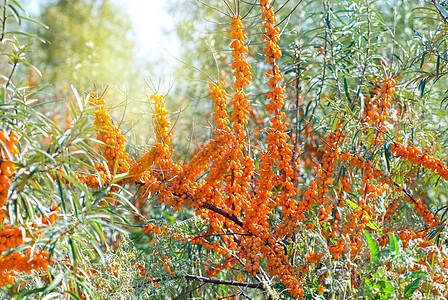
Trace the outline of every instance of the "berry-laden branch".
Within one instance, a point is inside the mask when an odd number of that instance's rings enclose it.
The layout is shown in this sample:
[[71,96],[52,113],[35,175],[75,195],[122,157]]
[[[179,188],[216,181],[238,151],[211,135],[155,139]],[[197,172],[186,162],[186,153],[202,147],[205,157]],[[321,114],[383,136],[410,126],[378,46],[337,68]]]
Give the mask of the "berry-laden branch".
[[202,206],[203,207],[208,209],[228,219],[232,221],[236,224],[241,227],[243,227],[243,221],[238,218],[237,216],[233,215],[233,216],[231,215],[227,212],[210,204],[206,203],[203,203]]
[[[417,246],[423,249],[436,246],[424,235],[441,224],[422,201],[413,197],[411,191],[402,187],[376,165],[379,155],[377,149],[384,144],[384,134],[392,134],[393,123],[389,117],[394,108],[396,78],[373,76],[373,85],[360,110],[360,117],[354,126],[351,119],[344,119],[345,112],[336,114],[332,124],[333,130],[319,139],[311,131],[311,123],[305,125],[306,140],[299,141],[298,122],[295,129],[296,139],[291,141],[285,106],[287,100],[286,86],[282,84],[284,76],[278,62],[282,55],[279,44],[280,33],[272,0],[260,0],[262,32],[263,31],[265,61],[258,64],[267,67],[266,111],[270,122],[264,127],[265,140],[257,141],[249,137],[250,86],[252,78],[245,20],[236,10],[230,21],[230,46],[233,59],[231,82],[213,81],[209,82],[209,95],[213,103],[214,137],[195,152],[187,163],[176,163],[171,146],[172,130],[164,96],[157,93],[149,97],[154,108],[153,118],[155,143],[149,151],[131,163],[125,151],[125,141],[106,110],[104,98],[92,96],[90,101],[96,106],[95,123],[100,132],[96,138],[102,142],[102,153],[107,163],[95,166],[98,173],[84,178],[78,174],[73,174],[91,188],[108,185],[117,174],[126,175],[116,185],[131,184],[131,190],[137,188],[136,208],[144,207],[145,202],[151,197],[177,211],[188,207],[208,225],[202,233],[189,235],[171,231],[165,226],[158,227],[151,223],[128,227],[143,227],[142,232],[152,237],[158,236],[172,239],[184,245],[202,245],[204,249],[212,251],[216,260],[205,264],[207,277],[179,274],[173,269],[168,255],[162,254],[159,260],[170,276],[154,279],[142,274],[144,282],[155,283],[173,279],[199,281],[206,283],[260,289],[269,294],[272,287],[268,282],[278,284],[283,290],[278,293],[288,294],[297,299],[310,298],[325,293],[329,281],[324,279],[335,269],[343,269],[350,278],[333,274],[331,280],[343,278],[349,288],[356,288],[367,276],[358,274],[357,267],[367,265],[369,249],[363,239],[365,231],[375,235],[381,248],[388,243],[386,233],[393,233],[401,237],[405,250],[411,240],[422,239]],[[448,179],[448,169],[443,162],[411,147],[405,147],[397,142],[391,146],[391,152],[401,159],[418,164]],[[407,201],[411,202],[416,215],[421,216],[428,226],[420,234],[408,228],[399,231],[391,225],[391,216],[403,197]],[[262,284],[212,278],[224,269],[239,275],[251,276]],[[301,115],[298,104],[303,101],[299,92],[302,78],[307,78],[305,66],[296,79],[295,119],[297,123]],[[11,241],[0,244],[0,250],[20,243],[18,230],[8,227],[0,236],[9,236]],[[344,151],[344,142],[353,138],[353,149],[364,149],[372,155],[367,159],[355,151]],[[413,270],[422,270],[430,265],[431,257],[425,254]],[[10,179],[11,171],[7,162],[2,162],[5,180]],[[303,163],[305,181],[299,182],[299,161]],[[370,135],[367,149],[357,142],[356,136],[367,139]],[[311,158],[308,164],[304,159],[307,149]],[[327,122],[325,118],[319,121],[319,129]],[[6,200],[5,195],[0,194],[0,205]],[[50,224],[54,221],[51,216],[44,220]],[[326,61],[324,57],[323,72],[325,76]],[[443,255],[442,266],[448,265]],[[349,131],[356,127],[356,135]],[[436,279],[446,284],[445,279]],[[233,94],[228,96],[226,88]],[[323,91],[323,84],[317,101]]]

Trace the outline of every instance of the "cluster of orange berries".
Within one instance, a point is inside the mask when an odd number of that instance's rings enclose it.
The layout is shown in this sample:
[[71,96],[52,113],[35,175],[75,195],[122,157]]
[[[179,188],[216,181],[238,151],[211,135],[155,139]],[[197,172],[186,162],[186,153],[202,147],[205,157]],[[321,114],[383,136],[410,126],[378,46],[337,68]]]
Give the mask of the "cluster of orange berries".
[[[163,102],[163,97],[156,94],[150,98],[156,101],[154,120],[157,142],[152,149],[130,166],[130,174],[136,176],[130,182],[142,181],[147,194],[158,194],[158,199],[178,209],[187,204],[196,209],[196,213],[209,222],[209,233],[224,233],[222,237],[228,249],[233,250],[238,260],[231,257],[220,265],[209,269],[207,275],[212,276],[241,260],[249,273],[256,274],[259,270],[261,257],[266,258],[268,273],[279,278],[294,297],[302,298],[304,294],[301,281],[295,273],[279,242],[283,237],[291,235],[298,221],[306,221],[304,213],[312,209],[312,205],[320,207],[318,215],[323,234],[327,239],[329,252],[334,259],[340,259],[341,255],[349,254],[352,259],[362,259],[359,255],[364,254],[361,233],[366,227],[370,217],[376,218],[370,202],[391,188],[397,192],[405,192],[370,161],[347,152],[340,153],[338,145],[342,138],[342,129],[337,130],[326,139],[321,162],[316,170],[317,178],[313,180],[298,206],[295,202],[296,165],[292,165],[292,147],[288,142],[288,124],[282,120],[287,117],[281,110],[284,105],[284,87],[278,85],[283,79],[283,75],[275,62],[282,54],[277,44],[279,29],[275,26],[276,18],[270,1],[262,0],[260,4],[265,31],[267,62],[273,64],[267,73],[271,90],[266,93],[270,101],[265,109],[273,116],[266,140],[268,144],[267,150],[260,154],[261,164],[258,176],[254,179],[255,163],[244,151],[244,127],[247,123],[248,101],[243,89],[251,82],[250,67],[246,60],[247,46],[243,43],[247,38],[243,30],[240,16],[232,16],[231,43],[232,53],[235,58],[232,68],[235,79],[233,86],[236,92],[231,103],[234,109],[229,121],[226,109],[227,98],[222,82],[210,83],[210,96],[214,103],[214,120],[217,124],[215,139],[200,149],[187,165],[178,166],[171,161],[170,138],[170,124]],[[344,193],[340,192],[337,200],[328,196],[335,177],[335,168],[340,159],[345,164],[363,170],[363,187],[359,190],[364,196],[350,214],[341,217],[336,206],[343,206],[345,202],[340,199]],[[382,89],[374,88],[366,102],[365,123],[373,124],[379,133],[386,131],[386,120],[395,83],[393,79],[385,78],[376,82]],[[184,236],[177,234],[170,237],[180,241],[200,244],[219,253],[228,254],[218,243],[210,243],[200,236]],[[412,202],[417,213],[431,226],[438,224],[437,220],[419,200],[407,199]],[[268,220],[273,209],[282,206],[282,224],[271,233]],[[167,228],[148,224],[142,229],[145,233],[163,236],[168,234]],[[340,177],[342,189],[346,194],[350,191],[354,175],[349,172]],[[305,258],[311,264],[318,262],[324,254],[311,252]],[[384,216],[387,220],[397,204],[393,203]],[[237,239],[233,236],[224,234],[229,232],[244,234]],[[207,176],[201,180],[196,179],[207,170]],[[232,120],[234,134],[230,134],[229,124]],[[375,140],[381,142],[381,134],[377,133]],[[251,184],[256,185],[256,193],[251,191]],[[169,267],[170,263],[163,263],[164,267]],[[426,158],[419,157],[423,163]]]
[[[318,177],[312,180],[308,189],[303,195],[303,199],[299,204],[298,213],[300,213],[299,218],[300,221],[305,221],[305,212],[311,210],[313,204],[320,205],[326,203],[331,209],[330,201],[326,195],[329,193],[329,187],[333,181],[334,166],[339,158],[339,145],[342,135],[342,130],[338,130],[334,133],[331,133],[330,136],[325,139],[325,144],[324,153],[321,161],[317,168]],[[320,215],[320,221],[325,223],[329,212],[327,212],[325,208]]]
[[339,179],[339,181],[342,187],[342,190],[347,193],[351,190],[353,178],[350,170],[348,173],[342,173]]
[[51,260],[49,257],[49,252],[41,250],[38,250],[33,253],[29,249],[26,254],[15,252],[6,257],[0,258],[1,265],[0,270],[9,269],[14,269],[19,271],[28,273],[32,270],[37,270],[42,269],[47,272]]
[[384,219],[383,217],[384,222],[388,221],[396,210],[398,208],[399,204],[401,198],[398,198],[396,202],[391,203],[388,207],[384,215]]
[[[411,240],[419,239],[418,247],[423,249],[426,248],[429,250],[425,255],[418,260],[414,262],[412,266],[406,271],[410,272],[423,271],[427,272],[429,268],[431,270],[436,265],[439,270],[442,269],[448,270],[448,258],[442,254],[439,247],[433,242],[428,239],[428,230],[424,230],[419,232],[415,232],[410,228],[407,228],[393,233],[400,237],[404,250],[408,247]],[[448,283],[445,270],[445,276],[439,272],[432,273],[432,282],[444,285]],[[383,247],[389,243],[389,239],[387,235],[378,238],[379,245]],[[405,271],[403,268],[397,270],[400,274]],[[386,267],[391,269],[391,263],[387,263]],[[436,290],[433,290],[428,292],[435,294]],[[444,296],[448,299],[448,291]],[[430,249],[434,249],[431,252]]]
[[130,160],[124,146],[126,141],[125,137],[121,135],[119,128],[115,125],[111,124],[111,118],[105,107],[106,102],[103,97],[97,97],[95,93],[91,93],[90,104],[94,105],[96,109],[94,124],[99,128],[99,132],[97,139],[105,144],[103,156],[107,161],[107,167],[109,168],[109,172],[114,172],[117,163],[116,174],[128,173]]
[[142,232],[149,234],[153,234],[153,233],[160,236],[164,235],[167,233],[168,229],[167,227],[163,225],[162,228],[161,228],[157,226],[152,223],[148,223],[143,227]]
[[[271,63],[272,67],[267,71],[266,75],[269,79],[269,85],[271,89],[266,94],[269,102],[266,106],[266,111],[274,115],[271,119],[272,126],[268,128],[267,149],[259,155],[263,163],[260,168],[260,177],[256,196],[252,203],[252,208],[248,212],[244,221],[250,232],[262,237],[261,242],[266,245],[251,250],[253,256],[259,251],[268,259],[267,268],[268,273],[278,277],[294,298],[302,298],[305,293],[302,284],[297,278],[294,269],[276,242],[280,238],[291,235],[293,229],[297,226],[298,208],[294,197],[297,193],[293,183],[297,180],[296,174],[297,160],[292,166],[293,158],[292,150],[293,146],[289,143],[288,124],[284,121],[286,114],[280,110],[284,107],[285,88],[277,84],[283,79],[283,75],[275,62],[282,54],[277,44],[280,39],[278,35],[281,30],[275,25],[276,19],[274,9],[269,0],[261,0],[260,4],[262,15],[263,27],[265,31],[262,38],[266,40],[266,45],[263,51],[267,55],[266,62]],[[271,210],[277,206],[282,206],[283,224],[277,227],[274,234],[269,232],[267,221]],[[277,192],[273,192],[275,186],[283,187]],[[258,271],[257,264],[254,269]],[[277,171],[273,172],[276,167]]]
[[1,274],[0,272],[0,287],[1,287],[7,284],[14,284],[15,279],[19,274],[17,271],[13,270],[6,270]]
[[[238,216],[247,203],[245,203],[254,169],[254,159],[244,155],[245,135],[243,128],[247,124],[248,106],[248,100],[242,89],[251,82],[250,68],[246,60],[247,46],[243,44],[247,38],[244,34],[240,16],[233,16],[232,21],[232,28],[231,32],[233,55],[236,61],[231,65],[234,72],[235,82],[233,86],[236,92],[231,103],[234,109],[231,118],[234,134],[230,134],[229,123],[226,110],[226,94],[223,88],[223,83],[210,83],[210,97],[215,102],[214,118],[218,126],[213,140],[200,149],[187,165],[180,166],[167,164],[163,170],[166,179],[169,178],[169,184],[163,183],[163,178],[155,176],[151,186],[159,188],[159,201],[163,201],[177,209],[182,208],[182,204],[187,204],[196,209],[196,214],[207,220],[210,224],[209,234],[222,233],[224,227],[236,233],[242,230],[232,222],[214,211],[203,208],[204,203],[218,211],[225,211],[230,216]],[[196,237],[181,237],[182,241],[190,240],[192,244],[200,244],[207,248],[224,255],[225,251],[218,242],[207,242],[202,236]],[[223,234],[223,240],[233,248],[237,248],[234,239]],[[199,182],[197,178],[208,168],[208,176]],[[151,231],[152,227],[144,230]],[[155,160],[152,164],[156,164]]]
[[[267,99],[271,101],[266,105],[266,110],[271,114],[275,113],[280,114],[279,119],[283,119],[287,116],[282,113],[277,112],[284,106],[284,98],[285,88],[276,84],[283,76],[278,66],[274,65],[272,69],[267,73],[267,77],[271,77],[268,83],[271,85],[272,91],[267,91]],[[275,123],[277,120],[271,120],[271,123]],[[274,78],[277,80],[272,80]],[[277,124],[272,124],[275,125]],[[278,124],[281,125],[283,124]]]
[[[99,133],[97,139],[105,144],[103,154],[107,161],[107,165],[100,163],[95,163],[95,168],[99,173],[86,176],[80,173],[73,173],[78,181],[92,188],[107,184],[112,179],[109,174],[116,169],[116,174],[121,174],[129,172],[129,177],[118,182],[118,184],[144,182],[144,191],[141,195],[142,199],[150,194],[155,194],[161,191],[164,193],[167,186],[159,182],[170,178],[169,171],[173,169],[173,164],[170,157],[171,151],[169,148],[171,132],[169,132],[171,124],[166,117],[168,113],[165,108],[164,103],[164,96],[156,94],[152,95],[150,99],[155,100],[154,129],[158,141],[150,151],[130,165],[130,160],[125,149],[125,144],[126,140],[121,134],[117,126],[111,124],[112,119],[105,108],[105,101],[103,97],[97,97],[93,92],[90,99],[90,103],[96,107],[95,119],[94,123],[99,129]],[[69,181],[61,175],[66,174],[63,169],[55,168],[57,175],[51,174],[53,180],[57,177],[66,185]],[[173,172],[180,172],[178,168]],[[118,189],[115,186],[112,191]],[[155,165],[158,167],[150,168]]]
[[[280,226],[276,231],[278,236],[289,235],[292,229],[296,226],[297,214],[297,206],[293,196],[297,194],[293,184],[297,178],[295,170],[297,167],[297,161],[293,161],[292,146],[289,142],[288,127],[288,123],[282,120],[286,118],[286,114],[280,110],[284,107],[285,90],[283,86],[277,84],[284,79],[279,67],[275,63],[275,59],[281,58],[281,52],[278,47],[277,42],[281,39],[278,37],[279,29],[275,25],[276,19],[273,6],[267,1],[260,1],[260,5],[262,12],[262,19],[265,32],[262,37],[267,41],[264,51],[267,55],[267,62],[272,63],[272,67],[267,71],[266,75],[269,79],[269,86],[271,90],[266,92],[269,102],[266,106],[266,111],[274,115],[270,121],[272,125],[268,130],[267,143],[267,151],[261,153],[260,157],[263,162],[260,171],[260,190],[257,194],[257,202],[260,202],[256,206],[269,209],[273,206],[282,206],[282,210],[285,226]],[[274,201],[272,205],[266,205],[268,198],[272,196],[272,191],[274,186],[282,186],[283,190],[279,194],[274,196]],[[273,169],[276,168],[279,175],[274,174]],[[264,216],[263,222],[267,219]],[[259,224],[263,226],[266,224]]]
[[378,145],[382,143],[382,133],[387,131],[386,124],[386,117],[389,116],[389,110],[391,103],[391,96],[395,91],[395,81],[393,78],[385,77],[383,82],[379,77],[375,82],[375,86],[370,90],[370,96],[365,99],[366,108],[364,112],[364,116],[363,122],[369,124],[373,124],[378,131],[375,135],[374,139]]
[[[281,110],[284,104],[284,87],[276,85],[284,78],[279,69],[275,64],[275,59],[281,57],[281,52],[276,44],[279,40],[278,34],[280,30],[274,25],[276,21],[273,8],[268,1],[260,1],[266,32],[263,37],[267,40],[265,51],[268,55],[267,61],[273,63],[272,68],[266,73],[272,90],[267,92],[267,96],[270,101],[265,110],[274,115],[271,120],[272,127],[268,129],[267,144],[267,150],[259,154],[262,164],[259,171],[259,177],[256,181],[257,191],[253,198],[245,189],[232,189],[226,188],[225,192],[229,197],[225,203],[232,215],[240,215],[240,209],[235,209],[234,206],[240,206],[246,212],[242,228],[252,236],[244,237],[240,243],[241,248],[237,248],[237,256],[245,261],[245,270],[252,274],[256,274],[260,266],[260,256],[267,258],[267,273],[278,277],[288,289],[290,293],[296,297],[305,293],[294,272],[293,268],[277,242],[282,237],[291,234],[291,230],[296,226],[297,207],[293,197],[296,192],[294,187],[295,173],[294,169],[296,165],[292,166],[292,146],[288,142],[288,124],[282,120],[287,116]],[[253,160],[241,160],[237,163],[236,159],[232,158],[228,166],[234,170],[248,170],[245,178],[249,182],[255,169]],[[269,231],[268,219],[271,212],[276,206],[282,206],[283,224],[275,229],[275,234]],[[237,181],[233,176],[226,178],[227,187],[232,187],[233,181],[241,185],[243,177],[239,176]],[[218,220],[216,224],[223,225],[227,223],[226,219]],[[274,191],[276,186],[282,186],[280,190]],[[249,195],[250,203],[246,202]]]
[[[81,173],[73,173],[73,175],[80,183],[85,184],[89,187],[94,188],[100,186],[100,182],[103,183],[108,183],[108,176],[106,172],[106,168],[100,163],[95,163],[95,169],[100,172],[97,174],[93,174],[86,176]],[[73,187],[73,182],[69,182],[69,180],[62,175],[68,176],[65,170],[61,168],[57,167],[53,167],[51,172],[49,174],[53,181],[57,178],[63,185],[69,184]]]
[[[10,161],[12,159],[12,155],[19,154],[17,146],[19,142],[17,134],[12,130],[8,136],[4,131],[0,131],[0,229],[0,253],[10,248],[14,248],[22,243],[23,237],[21,229],[17,227],[12,227],[9,225],[3,225],[4,218],[7,214],[7,210],[4,208],[6,204],[10,186],[11,184],[11,177],[15,171],[16,168],[14,163]],[[8,268],[7,266],[3,266],[2,257],[0,255],[0,287],[6,284],[12,284],[19,273],[13,268]]]
[[162,155],[162,148],[158,147],[153,147],[140,158],[133,162],[130,167],[129,174],[132,175],[128,180],[131,183],[139,181],[144,181],[144,182],[148,181],[148,172],[149,168],[153,165],[157,158]]
[[309,261],[308,262],[312,264],[317,262],[322,258],[324,254],[323,252],[318,254],[317,254],[312,251],[311,252],[307,254],[305,258]]
[[339,237],[336,244],[331,246],[328,248],[334,259],[338,260],[343,252],[346,253],[350,252],[349,251],[349,250],[346,246],[345,241],[342,239],[344,238]]
[[165,108],[164,101],[164,96],[156,93],[150,96],[150,100],[155,100],[154,109],[155,107],[154,113],[153,120],[155,128],[156,137],[158,142],[163,144],[170,145],[171,140],[170,139],[171,134],[170,133],[170,129],[171,123],[167,118],[168,112]]
[[14,278],[18,276],[18,272],[22,272],[29,273],[33,270],[41,270],[47,271],[50,263],[52,262],[49,258],[49,254],[47,251],[43,251],[39,250],[33,253],[29,249],[26,254],[18,252],[11,253],[10,255],[4,257],[0,255],[0,288],[4,284],[8,283],[11,284],[14,282]]
[[230,37],[232,40],[230,47],[232,49],[232,56],[236,59],[232,64],[232,70],[234,70],[233,76],[234,76],[236,80],[232,87],[237,91],[248,85],[252,79],[250,71],[251,69],[250,65],[247,62],[245,57],[248,52],[248,47],[243,42],[248,39],[243,29],[241,20],[241,16],[233,15],[231,21],[231,28]]
[[397,142],[396,142],[391,145],[391,152],[395,155],[407,160],[413,164],[421,165],[427,169],[437,173],[445,179],[448,180],[448,169],[445,164],[445,163],[438,159],[433,157],[427,152],[422,153],[419,149],[409,146],[407,147]]
[[15,167],[14,163],[10,162],[11,156],[19,153],[17,146],[16,146],[19,142],[17,134],[13,131],[10,132],[9,136],[6,135],[4,131],[0,131],[0,187],[0,208],[4,206],[6,202],[8,195],[9,188],[11,184],[11,180],[10,178],[15,171]]
[[[364,169],[364,172],[369,174],[369,180],[378,179],[379,183],[380,184],[392,187],[392,190],[396,192],[404,192],[404,190],[401,186],[397,184],[381,170],[376,167],[371,161],[355,155],[348,152],[344,152],[341,156],[341,159],[349,162],[351,166],[356,166],[360,169]],[[424,220],[431,228],[439,225],[440,223],[438,217],[433,215],[429,210],[425,204],[419,199],[414,199],[409,197],[404,198],[413,204],[414,204],[414,209]]]
[[55,168],[51,168],[55,171],[54,172],[50,172],[49,174],[52,179],[52,180],[56,180],[57,177],[62,184],[67,184],[68,182],[68,180],[61,175],[67,175],[64,169],[57,167],[53,167]]
[[223,88],[224,83],[221,81],[216,84],[213,82],[209,82],[209,91],[211,100],[213,100],[214,104],[214,114],[213,112],[214,120],[217,125],[215,135],[222,135],[230,131],[228,126],[230,122],[227,117],[226,106],[227,99],[226,92]]
[[[168,200],[170,192],[167,182],[177,175],[180,170],[178,166],[175,167],[171,157],[172,150],[169,147],[171,142],[170,137],[171,136],[170,129],[171,123],[167,118],[168,112],[165,107],[163,95],[154,94],[149,98],[155,101],[155,113],[153,117],[155,132],[157,140],[152,151],[157,153],[154,160],[148,159],[154,154],[148,154],[148,157],[138,160],[131,165],[130,174],[134,174],[135,170],[143,171],[141,178],[144,183],[143,190],[141,197],[143,199],[149,196],[158,193],[158,198],[159,202]],[[168,205],[175,206],[180,203],[174,199],[171,199],[171,203]],[[182,207],[181,205],[178,209]]]
[[[273,90],[267,92],[268,99],[272,101],[266,106],[266,110],[271,114],[276,112],[284,106],[284,96],[285,90],[283,86],[276,85],[283,79],[283,75],[274,61],[282,56],[281,50],[277,44],[280,39],[278,35],[281,30],[275,25],[276,19],[274,11],[274,7],[270,4],[270,0],[262,0],[260,3],[262,14],[263,26],[265,30],[262,38],[266,40],[266,44],[263,52],[267,54],[266,62],[272,63],[272,68],[267,71],[266,75],[269,79],[269,85]],[[279,122],[279,120],[271,120],[272,123]],[[286,118],[283,114],[279,118]]]
[[210,278],[213,277],[217,276],[222,270],[226,270],[228,269],[237,263],[238,263],[238,260],[234,257],[228,254],[226,258],[222,263],[214,265],[213,267],[207,267],[206,270],[206,276]]
[[[230,215],[238,215],[244,204],[253,174],[253,159],[244,154],[245,139],[246,135],[244,128],[248,123],[249,103],[246,93],[242,89],[252,81],[251,68],[246,59],[248,48],[243,42],[248,39],[242,27],[241,16],[235,14],[231,20],[231,32],[230,32],[232,55],[235,59],[231,67],[235,81],[232,87],[235,93],[230,103],[233,109],[230,120],[227,119],[226,106],[226,97],[222,82],[215,84],[210,82],[210,96],[214,101],[215,105],[214,114],[217,125],[215,143],[219,143],[220,147],[212,150],[213,162],[209,169],[210,176],[199,185],[195,193],[201,198],[200,202],[204,201],[208,203],[223,207],[227,210]],[[198,211],[201,216],[210,221],[210,233],[220,232],[223,220],[211,213]],[[234,134],[226,134],[230,131],[227,125],[233,121],[232,129]],[[220,180],[225,181],[225,188],[221,191]],[[189,170],[194,166],[189,164]]]
[[20,142],[19,141],[17,133],[13,131],[11,131],[8,137],[4,131],[0,131],[1,150],[2,158],[6,160],[10,160],[12,155],[19,154],[18,149],[16,145]]
[[81,183],[85,183],[88,187],[93,188],[98,187],[102,184],[106,184],[108,183],[110,179],[107,173],[105,168],[102,164],[98,163],[95,163],[95,167],[99,172],[96,174],[91,174],[87,176],[87,177],[82,174],[78,173],[74,173],[77,178]]
[[[389,184],[382,182],[374,183],[374,181],[378,176],[380,174],[375,174],[373,173],[376,168],[365,168],[363,174],[363,180],[362,182],[364,186],[362,186],[359,190],[360,194],[364,196],[365,197],[372,198],[376,198],[384,193],[390,189]],[[384,174],[380,175],[384,176]]]
[[[366,228],[369,218],[376,219],[376,213],[372,208],[371,204],[367,202],[368,198],[375,198],[391,189],[396,192],[406,192],[372,162],[356,155],[346,152],[339,153],[338,143],[341,139],[342,130],[337,130],[326,139],[324,152],[322,160],[317,169],[318,178],[312,181],[309,189],[304,193],[303,200],[299,205],[299,212],[301,212],[301,220],[306,221],[303,212],[311,209],[313,204],[325,204],[319,211],[318,216],[322,228],[322,232],[329,242],[328,250],[334,259],[340,259],[342,253],[350,254],[350,259],[354,262],[359,261],[365,253],[362,241],[362,231]],[[333,181],[335,164],[340,160],[347,163],[349,169],[356,168],[363,171],[363,186],[360,190],[364,196],[350,214],[345,217],[347,222],[343,225],[335,204],[326,196]],[[440,224],[438,220],[419,199],[405,198],[414,205],[414,209],[431,228]],[[351,188],[352,176],[350,172],[346,174],[341,174],[340,179],[344,191],[348,192]],[[398,203],[392,203],[386,213],[383,220],[387,220],[398,205]],[[314,252],[310,252],[306,257],[309,263],[314,263],[320,259]],[[310,265],[304,265],[299,269],[307,273],[310,269]],[[340,200],[337,206],[345,202]],[[376,180],[376,184],[371,183]]]
[[42,217],[42,223],[46,225],[51,226],[53,225],[55,220],[59,218],[58,212],[62,211],[61,210],[61,208],[57,205],[52,205],[50,209],[50,214],[46,215]]
[[251,67],[246,59],[246,53],[248,53],[248,47],[244,43],[247,37],[243,29],[240,15],[233,15],[231,22],[231,27],[230,38],[233,39],[230,45],[232,51],[232,55],[235,59],[231,66],[232,70],[234,70],[233,74],[235,81],[232,88],[236,91],[231,102],[231,104],[234,109],[231,115],[231,121],[233,121],[233,131],[241,135],[241,139],[245,138],[244,126],[248,124],[247,117],[249,113],[248,107],[249,103],[247,96],[243,90],[245,86],[249,85],[252,80],[251,71],[250,73]]
[[422,217],[426,224],[431,228],[438,227],[441,223],[439,220],[438,216],[434,216],[434,214],[430,212],[426,204],[423,203],[421,199],[415,198],[417,199],[413,199],[409,197],[406,197],[405,200],[409,202],[414,204],[413,209],[420,217]]
[[147,272],[146,268],[139,264],[135,264],[136,267],[140,272],[141,277],[143,281],[149,282],[153,282],[153,285],[159,287],[160,285],[154,278],[148,275],[148,270]]
[[267,55],[266,62],[270,63],[274,63],[274,61],[282,56],[281,50],[277,44],[280,39],[277,35],[280,33],[280,29],[274,24],[278,21],[275,16],[274,7],[270,4],[270,0],[261,0],[260,4],[262,11],[262,21],[265,21],[263,25],[264,29],[266,30],[262,37],[267,41],[265,47],[263,51]]
[[[427,234],[429,229],[440,225],[440,222],[437,217],[432,214],[424,203],[419,199],[414,199],[408,196],[404,200],[411,202],[414,210],[418,215],[422,217],[426,224],[428,224],[428,228],[421,232],[416,233],[409,229],[398,232],[396,233],[399,235],[405,250],[410,239],[422,238]],[[392,179],[388,177],[371,162],[355,155],[344,152],[341,156],[343,160],[350,162],[351,165],[364,170],[370,170],[369,173],[373,175],[368,179],[371,180],[378,179],[379,183],[392,187],[395,192],[404,192],[406,193],[404,189],[395,183]],[[367,212],[372,218],[375,218],[375,212],[363,199],[359,204],[361,209],[354,209],[362,212],[362,214],[357,216],[358,219],[362,216],[363,221],[359,224],[353,224],[353,229],[365,228],[365,225],[368,221],[366,217]],[[382,220],[387,221],[398,206],[401,198],[399,197],[396,201],[390,204]],[[388,242],[388,237],[380,238],[380,244],[384,244]],[[356,248],[360,249],[360,247],[350,247],[352,253]],[[420,243],[419,247],[427,247]]]
[[18,227],[12,227],[8,225],[4,225],[2,230],[0,232],[0,252],[5,250],[9,248],[13,248],[21,244],[23,240],[22,230]]
[[[15,165],[11,162],[12,156],[19,153],[16,145],[19,144],[18,135],[12,130],[8,137],[4,131],[0,131],[0,229],[0,253],[10,248],[14,248],[23,243],[23,231],[18,227],[13,227],[9,225],[3,225],[4,217],[7,213],[7,210],[3,208],[6,203],[11,182],[10,178],[13,174],[15,170]],[[31,270],[48,269],[49,259],[48,252],[42,251],[35,251],[31,260],[31,250],[24,254],[17,252],[13,252],[6,256],[0,256],[0,287],[6,284],[13,284],[15,279],[19,274],[19,272],[31,272]]]
[[176,271],[171,270],[171,262],[168,257],[164,253],[160,254],[158,253],[160,252],[156,251],[154,252],[155,256],[159,258],[159,261],[170,276],[174,276],[176,273]]

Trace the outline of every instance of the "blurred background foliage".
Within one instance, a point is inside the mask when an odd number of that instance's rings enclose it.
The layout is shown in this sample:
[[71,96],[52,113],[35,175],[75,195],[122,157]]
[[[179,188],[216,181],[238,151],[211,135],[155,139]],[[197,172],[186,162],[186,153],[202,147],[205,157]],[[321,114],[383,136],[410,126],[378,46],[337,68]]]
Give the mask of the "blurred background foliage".
[[100,87],[112,86],[122,90],[136,88],[138,82],[130,79],[142,77],[141,70],[136,68],[137,64],[133,59],[133,52],[135,43],[128,39],[128,35],[132,28],[130,16],[126,15],[123,10],[109,0],[100,1],[84,0],[77,1],[59,0],[57,1],[46,1],[41,10],[39,20],[46,25],[49,29],[41,29],[37,34],[48,42],[40,45],[35,53],[35,61],[39,63],[39,67],[43,73],[47,74],[49,80],[54,84],[56,89],[63,89],[72,84],[82,91],[92,89],[92,82]]

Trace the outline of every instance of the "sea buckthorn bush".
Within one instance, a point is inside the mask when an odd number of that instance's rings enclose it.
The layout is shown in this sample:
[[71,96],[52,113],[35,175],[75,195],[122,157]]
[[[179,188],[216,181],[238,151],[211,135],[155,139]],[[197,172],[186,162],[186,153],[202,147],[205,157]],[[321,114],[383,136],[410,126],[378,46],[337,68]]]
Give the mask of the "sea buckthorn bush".
[[[8,26],[17,26],[31,20],[17,1],[4,1],[1,42],[0,153],[0,291],[5,298],[146,299],[190,298],[211,299],[441,299],[448,298],[447,202],[446,189],[448,174],[445,152],[447,118],[445,108],[447,12],[445,2],[392,3],[383,11],[384,3],[372,1],[339,3],[307,1],[293,3],[262,0],[253,3],[221,1],[202,4],[215,10],[217,38],[228,41],[224,49],[215,49],[222,59],[215,62],[219,74],[203,86],[212,107],[208,115],[210,135],[189,154],[177,141],[176,117],[183,118],[166,109],[176,100],[149,84],[148,109],[151,113],[152,136],[148,145],[133,145],[133,134],[125,132],[114,118],[106,91],[73,91],[73,100],[67,101],[67,121],[63,127],[52,119],[51,101],[28,80],[25,68],[37,69],[26,59],[34,44],[25,44],[26,39],[39,39],[24,32],[8,30]],[[414,21],[394,13],[397,9],[413,16]]]

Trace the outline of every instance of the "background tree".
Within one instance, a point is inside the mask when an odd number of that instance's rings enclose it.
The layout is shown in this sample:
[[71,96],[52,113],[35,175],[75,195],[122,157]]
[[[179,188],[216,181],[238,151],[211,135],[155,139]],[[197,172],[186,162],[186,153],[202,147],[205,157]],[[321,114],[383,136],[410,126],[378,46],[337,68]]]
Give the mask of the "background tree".
[[135,89],[136,83],[130,79],[141,74],[137,63],[133,58],[134,42],[130,41],[128,37],[132,29],[129,17],[111,1],[84,0],[78,1],[59,0],[45,3],[41,10],[41,21],[49,27],[39,32],[40,36],[49,42],[41,45],[36,59],[39,63],[39,68],[49,76],[49,80],[59,88],[73,84],[80,90],[92,89],[93,83],[100,87],[108,85],[117,87],[122,90],[126,87]]

